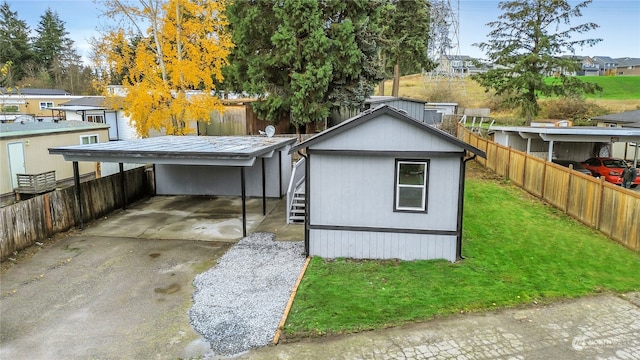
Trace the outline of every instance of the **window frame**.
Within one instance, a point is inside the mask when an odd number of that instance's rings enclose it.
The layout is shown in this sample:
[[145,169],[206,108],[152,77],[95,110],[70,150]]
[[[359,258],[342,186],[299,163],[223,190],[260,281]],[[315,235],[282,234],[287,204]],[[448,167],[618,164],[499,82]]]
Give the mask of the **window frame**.
[[[429,159],[395,159],[394,174],[394,193],[393,212],[411,213],[428,213],[428,195],[429,183],[430,161]],[[399,184],[400,176],[400,166],[403,164],[418,165],[424,165],[423,184],[419,185]],[[422,188],[422,203],[421,207],[412,207],[400,206],[399,202],[400,200],[400,188]]]
[[86,121],[88,122],[104,124],[105,122],[105,118],[103,114],[87,114],[86,117]]
[[55,106],[54,102],[44,101],[40,101],[39,104],[39,109],[42,110],[46,110],[50,109],[50,108]]
[[[86,145],[90,144],[99,143],[99,135],[97,134],[89,134],[85,135],[80,135],[80,145]],[[95,138],[95,142],[90,142],[90,141],[85,144],[83,141],[85,139],[92,139],[90,138]]]

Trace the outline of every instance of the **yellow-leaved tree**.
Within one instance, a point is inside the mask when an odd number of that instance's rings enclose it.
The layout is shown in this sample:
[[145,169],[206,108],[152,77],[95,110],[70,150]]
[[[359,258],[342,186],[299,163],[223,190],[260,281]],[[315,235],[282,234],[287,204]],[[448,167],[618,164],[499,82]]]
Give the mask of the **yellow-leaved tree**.
[[[227,57],[233,45],[227,30],[227,20],[224,15],[225,1],[217,0],[139,0],[139,4],[131,0],[104,0],[106,15],[114,20],[120,20],[118,28],[105,31],[100,39],[94,39],[92,57],[94,64],[99,70],[100,80],[97,84],[106,95],[108,106],[122,108],[141,136],[147,137],[151,128],[168,134],[181,135],[193,133],[194,129],[188,123],[198,121],[209,121],[212,111],[224,112],[222,102],[214,93],[216,81],[222,81],[222,68],[227,62]],[[121,85],[123,90],[115,93],[107,91],[107,85]]]

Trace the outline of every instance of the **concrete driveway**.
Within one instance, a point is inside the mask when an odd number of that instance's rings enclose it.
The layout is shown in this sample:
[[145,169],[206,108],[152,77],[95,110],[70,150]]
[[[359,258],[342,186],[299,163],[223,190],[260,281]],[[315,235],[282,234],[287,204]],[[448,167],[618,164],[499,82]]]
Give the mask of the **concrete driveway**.
[[[188,314],[193,290],[192,281],[196,275],[209,269],[242,235],[240,199],[231,198],[191,197],[156,197],[136,203],[125,211],[119,211],[89,225],[82,231],[74,231],[45,244],[31,256],[18,257],[17,262],[0,273],[0,359],[168,359],[198,357],[208,351],[208,346],[190,326]],[[248,234],[263,222],[261,199],[250,199],[247,205]],[[281,200],[268,200],[268,211],[278,208],[272,215],[278,219],[264,222],[262,232],[267,224],[284,229]]]

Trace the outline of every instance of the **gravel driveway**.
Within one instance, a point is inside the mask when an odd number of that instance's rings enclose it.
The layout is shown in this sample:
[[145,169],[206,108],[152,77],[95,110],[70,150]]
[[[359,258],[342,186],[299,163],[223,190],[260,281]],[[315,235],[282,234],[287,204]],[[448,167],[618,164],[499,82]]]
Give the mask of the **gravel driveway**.
[[197,276],[194,282],[196,290],[193,296],[193,305],[189,313],[193,327],[209,342],[212,352],[207,357],[237,354],[250,349],[267,345],[272,341],[296,281],[305,262],[303,242],[274,241],[274,235],[269,233],[254,233],[240,241],[222,256],[216,266]]

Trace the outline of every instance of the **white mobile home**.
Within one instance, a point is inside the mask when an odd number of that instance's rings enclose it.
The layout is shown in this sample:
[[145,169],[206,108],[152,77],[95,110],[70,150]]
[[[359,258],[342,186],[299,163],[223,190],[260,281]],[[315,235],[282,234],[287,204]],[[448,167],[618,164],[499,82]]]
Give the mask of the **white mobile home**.
[[365,112],[292,147],[291,152],[306,149],[306,169],[305,244],[309,255],[331,258],[341,257],[383,259],[397,258],[406,260],[427,259],[446,259],[452,262],[461,258],[463,200],[465,164],[468,152],[484,157],[484,152],[459,140],[451,135],[412,118],[392,107],[385,105]]

